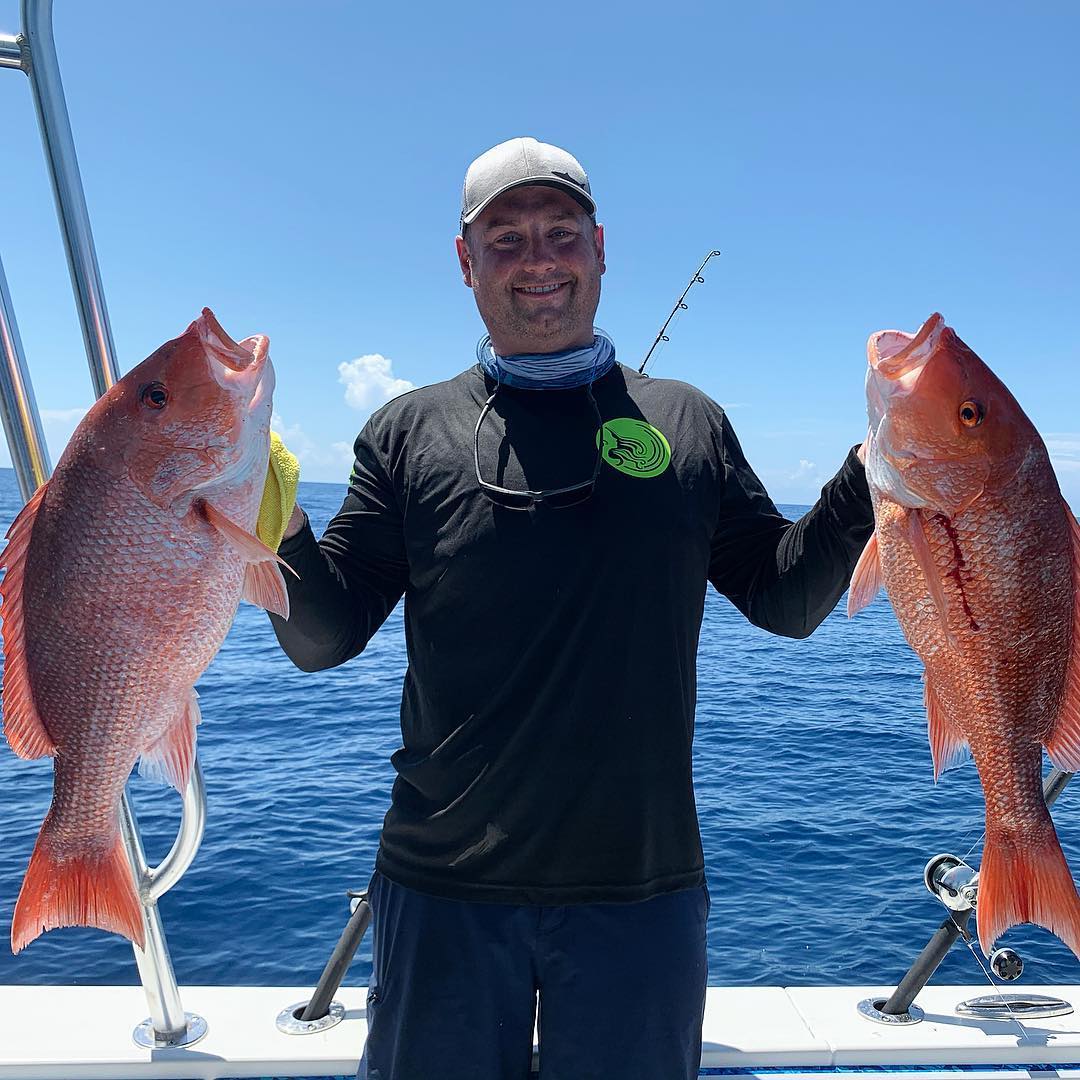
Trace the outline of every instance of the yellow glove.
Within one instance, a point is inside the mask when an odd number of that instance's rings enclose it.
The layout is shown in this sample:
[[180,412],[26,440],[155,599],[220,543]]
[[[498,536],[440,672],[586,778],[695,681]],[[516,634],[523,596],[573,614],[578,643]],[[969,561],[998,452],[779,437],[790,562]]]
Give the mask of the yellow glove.
[[256,529],[258,537],[267,547],[276,552],[295,504],[300,471],[299,460],[286,448],[277,432],[270,432],[269,464]]

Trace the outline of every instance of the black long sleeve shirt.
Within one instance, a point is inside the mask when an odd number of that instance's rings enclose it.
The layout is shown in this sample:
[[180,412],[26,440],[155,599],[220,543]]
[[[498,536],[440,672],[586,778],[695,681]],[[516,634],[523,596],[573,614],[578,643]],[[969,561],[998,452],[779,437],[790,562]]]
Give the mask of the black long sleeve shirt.
[[688,384],[644,377],[618,365],[592,388],[604,425],[600,434],[585,391],[501,389],[481,430],[479,457],[484,479],[515,490],[559,488],[590,477],[599,448],[603,461],[592,498],[576,506],[515,511],[492,504],[476,483],[473,456],[474,427],[493,385],[476,366],[451,380],[402,395],[374,414],[355,442],[356,460],[346,499],[318,543],[307,526],[279,550],[300,577],[287,576],[292,613],[289,622],[271,616],[283,649],[305,671],[331,667],[358,655],[404,593],[408,661],[401,708],[402,746],[391,758],[397,774],[376,863],[382,873],[401,884],[436,895],[489,901],[553,904],[644,899],[703,881],[703,860],[692,786],[691,756],[696,692],[696,651],[708,581],[758,626],[791,637],[807,636],[834,607],[874,526],[864,472],[853,451],[812,510],[795,524],[781,516],[749,467],[722,408]]

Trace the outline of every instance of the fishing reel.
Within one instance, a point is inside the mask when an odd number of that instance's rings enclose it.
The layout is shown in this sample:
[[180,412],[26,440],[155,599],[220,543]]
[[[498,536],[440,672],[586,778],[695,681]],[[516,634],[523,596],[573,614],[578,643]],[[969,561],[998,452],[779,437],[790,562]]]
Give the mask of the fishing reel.
[[952,854],[940,854],[931,859],[924,869],[924,882],[928,891],[939,899],[949,911],[968,912],[975,908],[977,901],[979,873],[960,859]]
[[989,956],[989,965],[994,974],[1003,981],[1012,981],[1018,979],[1024,970],[1024,963],[1022,958],[1015,950],[1006,947],[997,949]]
[[[970,912],[977,906],[979,873],[956,856],[949,854],[941,854],[930,860],[924,870],[924,882],[928,890],[952,912]],[[1001,981],[1013,981],[1019,978],[1024,969],[1023,958],[1013,949],[1005,947],[994,950],[989,957],[989,968]],[[968,940],[970,936],[964,929],[963,936]]]

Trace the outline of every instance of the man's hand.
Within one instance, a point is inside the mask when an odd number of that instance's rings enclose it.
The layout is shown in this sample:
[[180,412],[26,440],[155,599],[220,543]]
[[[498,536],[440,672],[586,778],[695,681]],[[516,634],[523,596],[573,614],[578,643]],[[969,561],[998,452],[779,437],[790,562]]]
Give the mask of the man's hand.
[[298,531],[304,520],[303,514],[295,504],[300,468],[298,460],[286,448],[277,433],[271,431],[268,469],[258,519],[256,531],[259,538],[267,547],[276,552],[282,540]]
[[298,504],[294,506],[281,540],[288,539],[296,535],[301,530],[306,516]]

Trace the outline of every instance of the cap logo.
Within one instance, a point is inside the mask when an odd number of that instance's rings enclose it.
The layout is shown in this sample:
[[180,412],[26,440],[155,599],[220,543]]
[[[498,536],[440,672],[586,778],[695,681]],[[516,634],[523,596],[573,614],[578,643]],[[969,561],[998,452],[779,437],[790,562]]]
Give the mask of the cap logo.
[[567,180],[583,190],[586,190],[586,184],[566,172],[552,170],[551,175],[557,177]]

